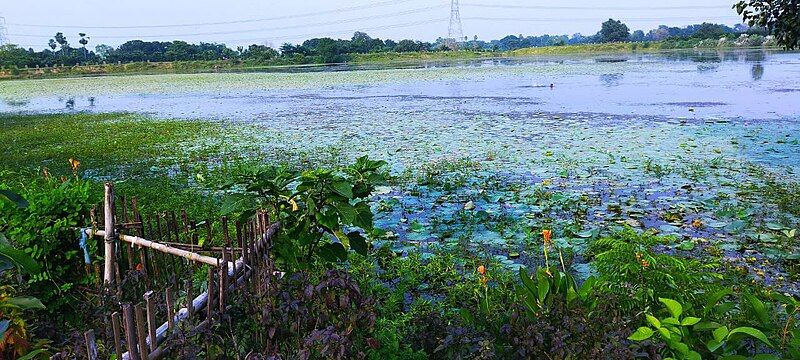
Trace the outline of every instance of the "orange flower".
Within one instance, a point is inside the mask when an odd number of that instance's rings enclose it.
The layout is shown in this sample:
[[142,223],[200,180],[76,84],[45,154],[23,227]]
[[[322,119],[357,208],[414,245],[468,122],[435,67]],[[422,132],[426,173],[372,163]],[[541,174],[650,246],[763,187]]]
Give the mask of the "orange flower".
[[546,229],[542,231],[542,235],[544,240],[544,244],[545,246],[549,246],[552,242],[552,231],[548,229]]
[[137,271],[141,271],[140,272],[144,270],[144,267],[142,263],[137,263],[136,268]]
[[645,268],[650,266],[650,265],[649,261],[646,260],[642,260],[641,263],[642,267],[646,267]]
[[477,272],[481,275],[485,275],[486,270],[484,265],[480,265],[477,269]]
[[81,163],[80,161],[76,159],[70,158],[68,161],[70,164],[72,168],[73,172],[77,172],[78,169]]

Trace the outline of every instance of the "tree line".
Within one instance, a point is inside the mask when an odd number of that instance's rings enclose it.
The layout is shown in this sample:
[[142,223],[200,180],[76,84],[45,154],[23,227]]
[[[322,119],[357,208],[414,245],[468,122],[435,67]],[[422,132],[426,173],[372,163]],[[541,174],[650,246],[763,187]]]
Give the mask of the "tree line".
[[[349,61],[353,54],[380,53],[434,52],[450,50],[451,43],[441,37],[434,42],[426,42],[407,39],[398,41],[374,38],[363,32],[357,32],[349,39],[315,38],[296,44],[285,43],[276,49],[266,45],[253,45],[232,49],[223,44],[202,42],[195,44],[177,40],[168,42],[133,40],[126,42],[115,48],[104,44],[98,45],[91,51],[87,46],[91,38],[85,33],[78,33],[80,47],[74,48],[63,33],[59,32],[47,43],[48,47],[39,52],[10,45],[0,46],[0,66],[5,68],[44,67],[63,65],[146,62],[197,61],[215,61],[228,60],[254,64],[288,64],[337,63]],[[660,26],[647,32],[638,30],[631,33],[628,27],[619,20],[608,19],[596,34],[587,36],[578,33],[570,36],[566,35],[517,36],[510,35],[498,40],[485,41],[467,38],[457,39],[459,48],[481,51],[506,51],[532,47],[628,41],[644,42],[671,39],[718,39],[722,37],[733,37],[741,33],[767,33],[762,28],[739,25],[732,27],[720,24],[705,23],[680,27]]]

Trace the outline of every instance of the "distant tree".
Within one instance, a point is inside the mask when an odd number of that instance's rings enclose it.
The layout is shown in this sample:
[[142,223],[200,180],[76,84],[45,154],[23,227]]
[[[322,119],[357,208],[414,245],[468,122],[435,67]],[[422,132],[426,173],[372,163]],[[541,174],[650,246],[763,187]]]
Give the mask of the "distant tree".
[[57,44],[55,40],[53,39],[49,39],[48,46],[53,50],[51,51],[55,51]]
[[88,34],[84,33],[80,33],[78,34],[80,38],[79,43],[82,45],[84,53],[84,59],[86,59],[88,52],[86,48],[90,38],[86,36]]
[[792,49],[800,47],[800,2],[797,0],[743,0],[736,3],[734,7],[748,25],[766,28],[772,34],[774,34],[778,43],[788,49]]
[[693,27],[694,32],[691,36],[698,38],[705,39],[718,39],[728,33],[732,33],[733,29],[721,24],[703,23]]
[[95,53],[101,60],[106,61],[114,50],[114,48],[110,46],[104,44],[100,44],[95,47]]
[[601,42],[619,42],[628,41],[630,36],[629,29],[625,24],[618,20],[609,19],[609,20],[603,23],[600,32]]
[[259,62],[266,62],[275,58],[279,56],[279,53],[274,49],[270,47],[263,45],[257,45],[253,44],[255,45],[250,45],[247,49],[240,51],[241,55],[244,60],[249,60]]
[[67,40],[65,36],[61,32],[57,32],[54,38],[56,43],[58,43],[60,47],[60,51],[63,53],[66,50],[70,48],[69,42]]
[[630,34],[630,41],[637,42],[645,41],[645,33],[641,30],[637,30]]
[[404,39],[397,43],[394,49],[397,52],[412,52],[421,51],[421,44],[412,40]]

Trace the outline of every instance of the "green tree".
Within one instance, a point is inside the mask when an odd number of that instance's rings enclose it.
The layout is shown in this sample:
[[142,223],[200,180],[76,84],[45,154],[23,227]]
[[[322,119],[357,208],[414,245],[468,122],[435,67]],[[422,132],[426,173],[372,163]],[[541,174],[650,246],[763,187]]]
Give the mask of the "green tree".
[[60,46],[60,50],[62,53],[70,47],[69,43],[65,36],[61,32],[57,32],[54,38],[55,40],[59,45]]
[[743,0],[736,3],[734,7],[748,25],[766,28],[770,33],[774,35],[778,43],[788,49],[792,49],[800,47],[800,3],[796,0]]
[[84,33],[80,33],[78,34],[80,38],[79,43],[82,45],[84,54],[84,59],[86,59],[88,54],[86,47],[88,43],[90,38],[86,36],[88,34]]
[[601,29],[600,34],[601,42],[619,42],[628,41],[630,36],[629,28],[619,20],[610,19],[603,23]]

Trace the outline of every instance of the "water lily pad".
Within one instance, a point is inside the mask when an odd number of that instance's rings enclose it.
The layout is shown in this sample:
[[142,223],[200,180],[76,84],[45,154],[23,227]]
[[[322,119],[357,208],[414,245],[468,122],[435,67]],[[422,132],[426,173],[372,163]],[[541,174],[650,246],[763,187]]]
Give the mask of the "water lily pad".
[[787,229],[788,228],[780,224],[772,222],[768,222],[767,224],[766,222],[766,228],[773,231],[779,231]]
[[695,246],[694,242],[690,240],[687,240],[682,242],[678,245],[675,248],[679,250],[689,251],[694,250]]

